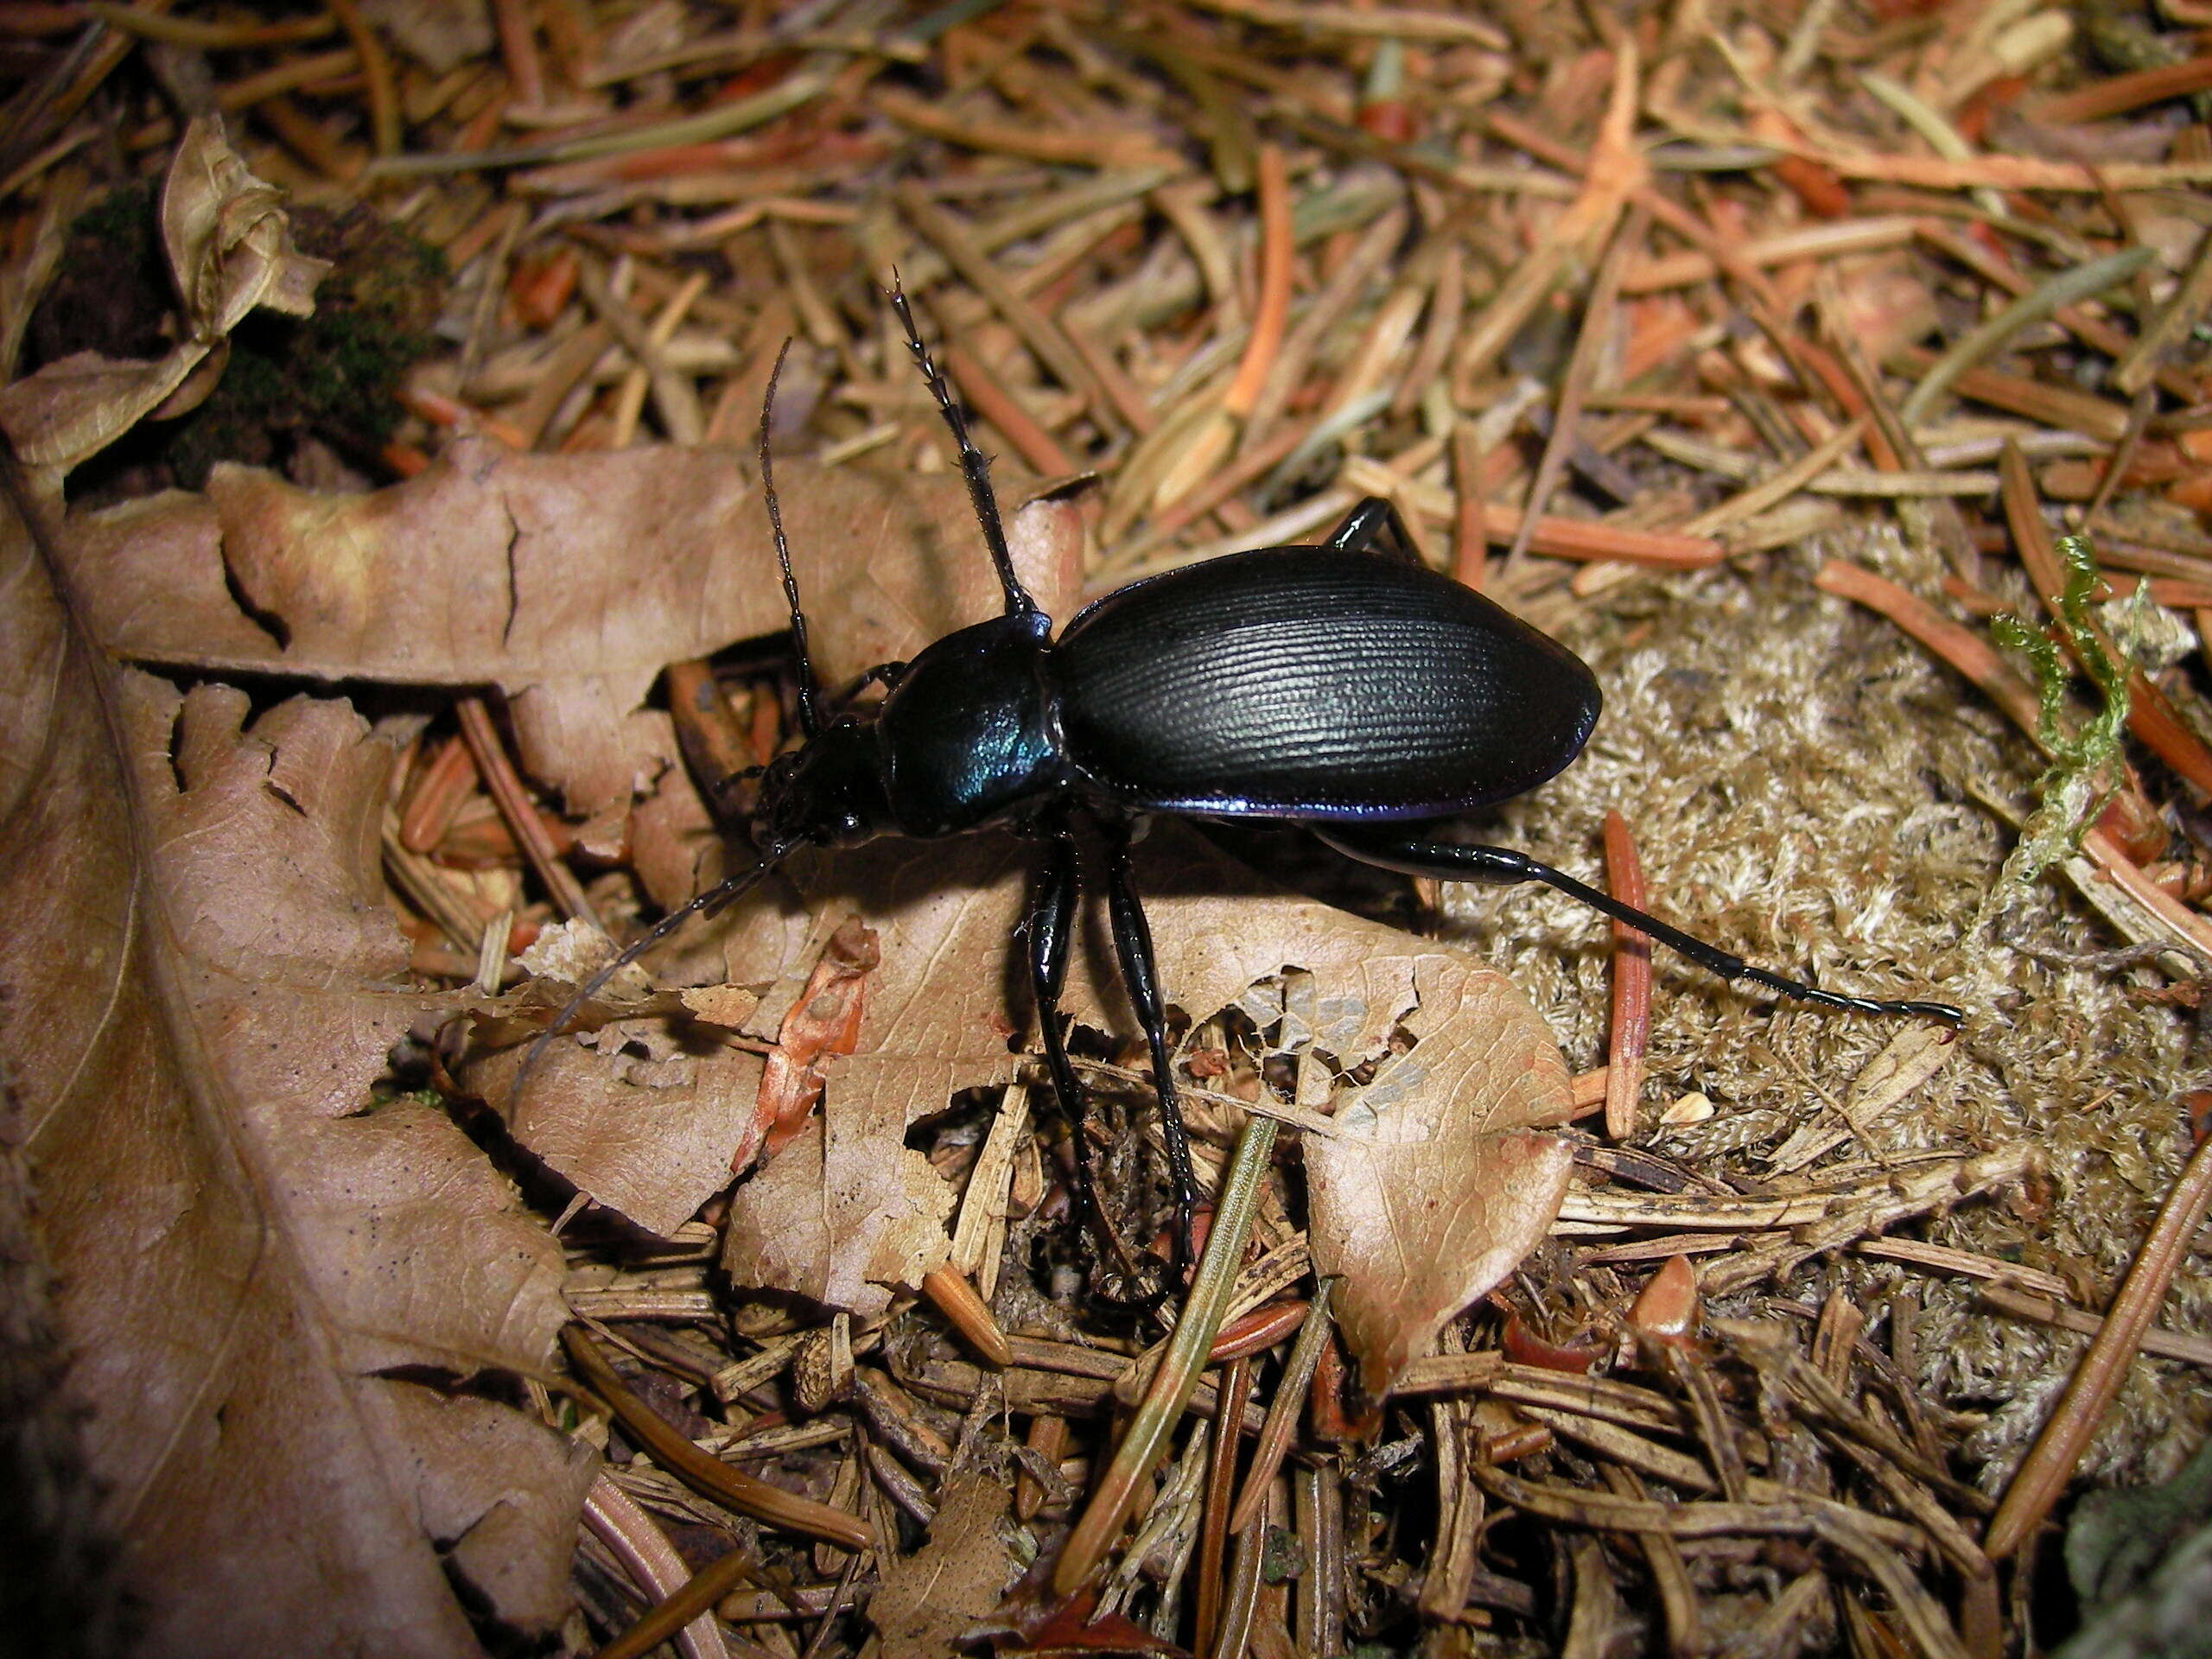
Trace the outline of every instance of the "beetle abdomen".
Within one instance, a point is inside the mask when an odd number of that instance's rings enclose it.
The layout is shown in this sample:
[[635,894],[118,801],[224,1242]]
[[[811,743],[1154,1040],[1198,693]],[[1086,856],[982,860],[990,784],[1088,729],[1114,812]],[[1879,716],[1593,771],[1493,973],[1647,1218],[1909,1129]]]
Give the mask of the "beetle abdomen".
[[1136,806],[1224,816],[1363,819],[1433,817],[1521,793],[1553,775],[1580,753],[1599,709],[1595,677],[1573,653],[1463,585],[1425,569],[1373,554],[1306,548],[1270,550],[1223,557],[1133,585],[1102,599],[1072,620],[1052,654],[1065,756],[1102,791]]

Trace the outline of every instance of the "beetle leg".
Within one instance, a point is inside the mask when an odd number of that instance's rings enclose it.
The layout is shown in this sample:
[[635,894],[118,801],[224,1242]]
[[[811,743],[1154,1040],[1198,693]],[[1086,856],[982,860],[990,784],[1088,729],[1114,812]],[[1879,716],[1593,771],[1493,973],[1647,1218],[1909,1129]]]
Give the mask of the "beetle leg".
[[1116,1268],[1137,1284],[1143,1277],[1107,1218],[1096,1188],[1086,1130],[1086,1099],[1068,1057],[1059,1004],[1077,920],[1079,890],[1074,837],[1064,823],[1051,830],[1025,928],[1029,969],[1048,1073],[1071,1130],[1077,1196],[1087,1223]]
[[1533,880],[1547,885],[1661,943],[1726,981],[1746,979],[1786,996],[1834,1008],[1866,1014],[1914,1015],[1956,1025],[1964,1018],[1962,1009],[1938,1001],[1864,998],[1828,992],[1751,965],[1742,958],[1686,933],[1593,887],[1510,849],[1431,842],[1400,827],[1333,825],[1314,830],[1320,840],[1357,860],[1405,874],[1443,880],[1508,885]]
[[1179,1109],[1171,1065],[1165,1013],[1149,928],[1135,887],[1129,850],[1132,834],[1127,823],[1109,823],[1105,828],[1109,839],[1109,908],[1112,932],[1124,983],[1147,1041],[1176,1208],[1175,1245],[1178,1266],[1187,1267],[1193,1259],[1191,1233],[1198,1192],[1192,1162],[1187,1130]]
[[1369,496],[1356,505],[1322,545],[1331,551],[1371,552],[1415,566],[1423,566],[1422,560],[1394,504],[1385,498]]
[[875,664],[863,671],[847,689],[839,700],[841,703],[850,704],[872,685],[880,684],[887,690],[895,686],[906,671],[910,664],[904,661],[892,661]]

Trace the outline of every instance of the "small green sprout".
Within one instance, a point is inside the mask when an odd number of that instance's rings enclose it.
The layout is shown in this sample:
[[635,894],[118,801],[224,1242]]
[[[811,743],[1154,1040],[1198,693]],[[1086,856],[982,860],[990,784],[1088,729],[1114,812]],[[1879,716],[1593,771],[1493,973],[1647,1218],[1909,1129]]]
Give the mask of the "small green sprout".
[[[2124,774],[2120,743],[2130,712],[2126,664],[2116,660],[2086,612],[2099,577],[2091,543],[2085,536],[2065,535],[2054,544],[2065,572],[2056,620],[2050,628],[2032,627],[2010,613],[1992,619],[1992,632],[1999,645],[2027,655],[2034,667],[2039,694],[2038,735],[2053,759],[2034,786],[2038,804],[2027,820],[1984,910],[2022,892],[2048,868],[2078,852],[2083,837],[2120,786]],[[2066,732],[2069,679],[2054,631],[2061,632],[2094,687],[2100,706],[2075,734]]]

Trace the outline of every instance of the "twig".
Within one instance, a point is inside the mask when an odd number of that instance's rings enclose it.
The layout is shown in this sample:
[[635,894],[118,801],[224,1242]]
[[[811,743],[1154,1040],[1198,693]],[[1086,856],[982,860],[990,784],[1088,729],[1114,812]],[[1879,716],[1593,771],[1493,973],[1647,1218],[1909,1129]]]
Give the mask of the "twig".
[[[2102,1331],[2107,1320],[2069,1305],[2050,1294],[2031,1295],[2006,1276],[1981,1287],[1980,1300],[1992,1307],[2019,1318],[2028,1319],[2079,1334],[2094,1337]],[[2144,1354],[2212,1369],[2212,1338],[2154,1326],[2145,1331],[2140,1344]]]
[[944,365],[973,413],[998,429],[1029,467],[1046,477],[1065,477],[1081,470],[1077,461],[974,354],[961,346],[949,346],[942,353]]
[[2143,106],[2212,88],[2212,55],[2203,55],[2115,76],[2037,101],[2026,112],[2033,121],[2054,126],[2082,124],[2130,111]]
[[[1634,1136],[1649,1026],[1651,986],[1650,944],[1647,937],[1616,920],[1613,928],[1611,1014],[1605,1111],[1606,1136],[1618,1142]],[[1604,842],[1609,890],[1618,901],[1642,911],[1649,907],[1643,872],[1626,820],[1615,810],[1608,809],[1604,822]]]
[[1298,1412],[1334,1326],[1328,1307],[1335,1281],[1324,1277],[1318,1287],[1307,1318],[1291,1351],[1272,1398],[1236,1504],[1230,1516],[1230,1531],[1241,1535],[1255,1521],[1266,1500],[1266,1494],[1296,1429]]
[[1993,1560],[2011,1555],[2038,1528],[2056,1501],[2113,1398],[2212,1202],[2212,1139],[2199,1144],[2167,1198],[2107,1314],[2104,1325],[2083,1354],[2056,1409],[2010,1483],[1986,1535],[1985,1548]]
[[1866,423],[1853,421],[1798,460],[1782,467],[1768,478],[1686,522],[1677,532],[1685,536],[1708,537],[1761,513],[1791,496],[1828,469],[1862,439]]
[[900,210],[945,257],[956,271],[990,303],[1060,383],[1095,409],[1107,408],[1103,394],[1081,359],[1052,321],[1020,294],[976,246],[965,226],[918,188],[907,185],[896,193]]
[[[712,1601],[693,1610],[688,1618],[668,1624],[660,1616],[700,1580],[699,1575],[688,1575],[682,1557],[637,1503],[602,1471],[585,1495],[582,1520],[624,1566],[642,1591],[659,1600],[629,1635],[634,1636],[652,1627],[653,1642],[630,1650],[640,1654],[672,1636],[683,1659],[728,1659],[728,1649],[716,1622],[707,1611]],[[751,1564],[741,1549],[723,1560]]]
[[1582,402],[1596,374],[1599,353],[1616,315],[1622,276],[1630,252],[1641,245],[1649,222],[1649,214],[1638,207],[1619,223],[1600,264],[1582,316],[1574,348],[1560,386],[1551,429],[1525,500],[1522,518],[1506,554],[1509,565],[1516,566],[1526,553],[1539,519],[1546,512],[1578,435]]
[[[2158,378],[2159,357],[2190,333],[2212,299],[2212,233],[2202,236],[2190,268],[2171,298],[2148,318],[2138,337],[2116,362],[2111,378],[2115,388],[2133,397]],[[2201,63],[2212,63],[2212,57],[2196,60]]]
[[1808,1537],[1826,1544],[1847,1558],[1889,1595],[1921,1651],[1933,1659],[1968,1659],[1942,1612],[1892,1549],[1867,1535],[1864,1516],[1844,1505],[1804,1494],[1789,1503],[1669,1503],[1634,1500],[1522,1481],[1493,1469],[1478,1466],[1474,1477],[1493,1497],[1528,1513],[1562,1522],[1637,1533],[1659,1532],[1681,1539],[1738,1535]]
[[1224,1593],[1223,1569],[1230,1533],[1228,1525],[1241,1435],[1236,1431],[1250,1394],[1251,1363],[1241,1357],[1231,1362],[1218,1391],[1223,1408],[1217,1416],[1209,1452],[1203,1520],[1197,1559],[1198,1580],[1194,1608],[1195,1651],[1208,1651],[1218,1628]]
[[562,1344],[582,1379],[664,1469],[707,1497],[768,1525],[801,1533],[846,1549],[873,1548],[874,1531],[865,1521],[815,1501],[794,1495],[732,1468],[694,1446],[628,1389],[578,1326],[570,1324],[561,1331]]
[[359,57],[370,111],[372,136],[376,154],[387,156],[398,153],[403,140],[402,117],[391,62],[377,36],[360,14],[356,0],[327,0],[329,10],[343,29]]
[[575,874],[563,861],[506,753],[484,698],[472,694],[456,699],[456,715],[477,769],[513,836],[561,912],[606,931]]

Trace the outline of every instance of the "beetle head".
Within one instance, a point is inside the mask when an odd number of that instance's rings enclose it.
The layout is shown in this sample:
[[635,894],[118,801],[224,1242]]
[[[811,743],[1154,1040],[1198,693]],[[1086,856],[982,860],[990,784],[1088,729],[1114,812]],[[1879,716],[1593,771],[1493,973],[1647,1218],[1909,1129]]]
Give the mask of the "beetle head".
[[836,847],[860,843],[893,829],[872,726],[844,718],[831,723],[799,749],[779,756],[766,768],[753,820],[755,841],[772,856],[799,843]]

